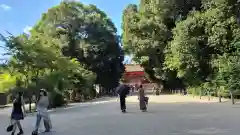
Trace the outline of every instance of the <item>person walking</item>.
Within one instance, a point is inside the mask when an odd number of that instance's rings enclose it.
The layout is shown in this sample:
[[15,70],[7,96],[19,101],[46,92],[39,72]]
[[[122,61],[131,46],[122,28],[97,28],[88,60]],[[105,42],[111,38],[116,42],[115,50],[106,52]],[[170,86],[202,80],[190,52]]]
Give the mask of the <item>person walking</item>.
[[157,94],[156,93],[156,88],[157,87],[153,86],[152,91],[153,95]]
[[134,92],[134,87],[131,85],[129,85],[129,90],[130,88],[129,92],[130,90],[130,95],[132,96]]
[[138,91],[138,86],[139,85],[135,84],[134,89],[134,91]]
[[117,92],[119,96],[120,100],[120,107],[123,113],[127,112],[126,111],[126,96],[129,94],[130,88],[129,86],[124,84],[120,84],[118,88],[117,87]]
[[38,130],[40,125],[41,119],[43,119],[45,130],[45,132],[50,132],[51,127],[52,129],[51,122],[48,112],[47,112],[49,104],[49,101],[47,93],[45,89],[41,89],[39,95],[39,97],[37,101],[37,116],[35,128],[33,132],[32,131],[32,135],[36,135],[38,134]]
[[147,111],[147,108],[146,103],[149,102],[145,100],[147,99],[148,100],[146,96],[145,98],[145,93],[142,85],[140,85],[139,88],[138,92],[140,93],[138,94],[139,102],[140,110],[144,111],[143,112]]
[[20,92],[16,95],[16,97],[13,102],[13,106],[11,116],[11,120],[13,127],[13,129],[11,135],[14,135],[17,127],[18,127],[19,131],[20,132],[16,135],[22,135],[24,133],[21,125],[20,120],[23,120],[25,116],[25,107],[23,99],[23,94],[24,93]]

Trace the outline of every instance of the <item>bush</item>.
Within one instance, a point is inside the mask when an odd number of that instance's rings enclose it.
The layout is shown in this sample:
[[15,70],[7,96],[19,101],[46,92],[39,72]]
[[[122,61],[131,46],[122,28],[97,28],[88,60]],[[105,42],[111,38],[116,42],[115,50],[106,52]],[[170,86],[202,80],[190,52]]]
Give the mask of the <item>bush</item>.
[[84,88],[84,91],[81,91],[81,94],[87,99],[91,99],[95,97],[96,97],[96,90],[95,90],[92,88]]
[[65,103],[64,97],[63,94],[62,94],[58,92],[52,92],[50,96],[50,103],[52,108],[60,107],[64,105]]
[[92,98],[96,97],[96,90],[92,89],[89,89],[87,93],[87,97],[88,95],[91,99]]

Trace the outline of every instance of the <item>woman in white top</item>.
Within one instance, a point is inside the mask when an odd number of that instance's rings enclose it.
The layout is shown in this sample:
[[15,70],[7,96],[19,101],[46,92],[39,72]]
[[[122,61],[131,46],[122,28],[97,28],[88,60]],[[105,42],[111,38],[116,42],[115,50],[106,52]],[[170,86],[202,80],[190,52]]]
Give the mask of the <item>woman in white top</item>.
[[45,132],[49,132],[51,128],[51,123],[48,112],[47,112],[49,104],[49,101],[46,90],[42,89],[40,91],[39,97],[37,103],[37,118],[36,122],[35,129],[32,134],[35,135],[39,134],[38,133],[38,129],[41,121],[42,118],[44,123],[45,128]]

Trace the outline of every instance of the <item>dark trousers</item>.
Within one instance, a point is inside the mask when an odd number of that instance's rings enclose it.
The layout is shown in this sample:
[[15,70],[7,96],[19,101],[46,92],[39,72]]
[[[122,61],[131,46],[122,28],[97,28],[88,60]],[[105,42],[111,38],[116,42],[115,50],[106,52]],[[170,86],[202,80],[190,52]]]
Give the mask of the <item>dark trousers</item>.
[[121,110],[126,110],[126,102],[125,98],[127,97],[123,96],[120,96],[120,104]]

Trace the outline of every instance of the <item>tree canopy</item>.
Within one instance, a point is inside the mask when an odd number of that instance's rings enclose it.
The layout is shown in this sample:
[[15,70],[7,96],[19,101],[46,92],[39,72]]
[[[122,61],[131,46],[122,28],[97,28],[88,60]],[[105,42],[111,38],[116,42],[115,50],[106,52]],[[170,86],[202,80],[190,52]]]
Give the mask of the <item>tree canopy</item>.
[[97,76],[96,83],[101,85],[106,88],[113,88],[117,86],[119,79],[124,70],[123,62],[124,58],[124,55],[119,43],[117,31],[114,25],[104,12],[99,9],[93,5],[84,5],[78,2],[62,2],[61,4],[48,10],[48,12],[44,14],[41,19],[34,27],[32,31],[43,34],[58,40],[60,47],[64,56],[75,58],[80,62],[88,69],[94,72]]
[[228,90],[239,90],[238,83],[240,78],[237,77],[238,71],[236,67],[238,67],[238,59],[239,27],[239,9],[240,5],[237,0],[196,0],[192,1],[186,0],[141,0],[140,5],[128,5],[123,12],[123,21],[122,25],[123,33],[122,38],[125,50],[133,55],[137,62],[141,64],[152,81],[159,83],[167,88],[169,85],[177,87],[179,83],[183,86],[193,89],[203,90],[207,88],[216,92],[219,88],[221,86]]
[[4,48],[9,52],[5,53],[11,56],[5,67],[1,66],[1,82],[0,89],[8,89],[16,87],[22,87],[29,92],[33,92],[42,88],[46,88],[47,90],[56,94],[62,94],[66,91],[77,91],[87,96],[91,96],[94,84],[99,84],[106,89],[111,89],[117,86],[122,74],[124,71],[124,64],[123,66],[124,55],[120,45],[119,37],[115,26],[105,13],[93,5],[85,5],[79,2],[69,2],[63,1],[58,5],[49,9],[34,26],[31,30],[29,34],[23,33],[17,36],[9,35],[1,35],[1,40],[5,43]]

